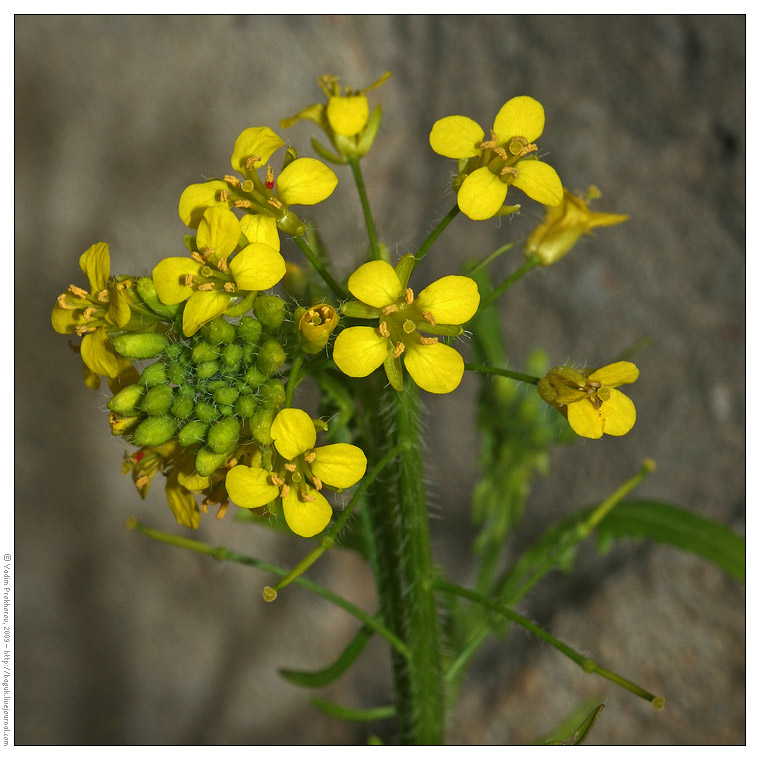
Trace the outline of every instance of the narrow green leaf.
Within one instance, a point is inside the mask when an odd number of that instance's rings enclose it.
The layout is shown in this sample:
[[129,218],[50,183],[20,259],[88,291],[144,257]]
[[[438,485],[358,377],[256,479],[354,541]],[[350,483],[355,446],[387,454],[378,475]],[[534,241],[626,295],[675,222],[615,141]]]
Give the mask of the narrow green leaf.
[[373,632],[369,627],[363,626],[354,638],[339,656],[337,660],[327,667],[318,671],[303,671],[284,669],[280,669],[280,675],[285,679],[293,684],[307,688],[319,688],[327,686],[342,676],[359,656],[372,636]]
[[609,540],[624,538],[645,538],[673,546],[697,555],[721,568],[744,583],[745,577],[745,540],[723,524],[669,504],[641,500],[621,503],[599,523],[597,529],[599,542],[603,547]]
[[349,708],[316,698],[312,698],[311,701],[314,706],[328,716],[344,721],[363,722],[390,718],[395,715],[395,706],[388,706],[365,709]]
[[578,745],[583,744],[601,712],[604,708],[604,704],[599,704],[586,717],[578,727],[566,738],[562,740],[552,741],[547,741],[546,745]]

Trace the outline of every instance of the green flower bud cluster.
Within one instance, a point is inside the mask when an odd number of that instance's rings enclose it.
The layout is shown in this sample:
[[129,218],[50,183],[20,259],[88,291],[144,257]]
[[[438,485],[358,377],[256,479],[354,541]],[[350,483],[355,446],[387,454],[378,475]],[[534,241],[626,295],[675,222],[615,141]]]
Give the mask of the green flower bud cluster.
[[285,319],[285,302],[275,296],[260,296],[253,307],[256,317],[244,315],[236,325],[220,317],[205,325],[192,338],[174,342],[158,332],[119,336],[113,342],[115,349],[127,358],[156,360],[144,368],[137,382],[121,390],[108,401],[113,434],[122,435],[137,447],[158,446],[176,438],[182,448],[198,447],[195,463],[198,474],[208,476],[220,467],[241,443],[252,440],[261,445],[270,444],[269,427],[285,400],[285,387],[277,375],[288,358],[279,328]]

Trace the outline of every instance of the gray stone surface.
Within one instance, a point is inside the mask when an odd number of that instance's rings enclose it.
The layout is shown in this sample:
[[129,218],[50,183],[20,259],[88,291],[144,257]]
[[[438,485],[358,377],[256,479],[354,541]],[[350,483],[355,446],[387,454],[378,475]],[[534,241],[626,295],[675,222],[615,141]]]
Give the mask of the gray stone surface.
[[[549,522],[607,495],[649,455],[660,466],[637,493],[679,504],[743,530],[745,494],[744,301],[745,26],[743,17],[330,16],[92,17],[17,16],[16,21],[15,275],[16,279],[16,741],[23,744],[363,743],[371,730],[392,741],[388,725],[341,725],[310,708],[308,694],[279,680],[278,667],[317,667],[330,661],[357,628],[353,620],[295,587],[269,607],[260,600],[266,575],[157,545],[121,527],[131,514],[167,531],[176,529],[159,487],[142,503],[119,468],[123,446],[110,435],[103,412],[108,395],[84,388],[77,360],[48,324],[51,305],[67,283],[81,281],[76,258],[95,240],[109,241],[114,270],[142,274],[165,255],[181,255],[184,230],[175,207],[185,185],[226,170],[235,136],[248,125],[271,124],[317,99],[316,75],[329,72],[360,88],[391,68],[394,77],[380,90],[386,120],[364,170],[379,229],[393,251],[413,251],[454,200],[447,187],[451,165],[431,152],[426,139],[433,120],[454,113],[468,114],[486,127],[509,96],[531,94],[545,105],[548,124],[539,144],[571,190],[598,184],[605,193],[598,209],[630,213],[631,222],[586,240],[561,263],[525,278],[503,301],[502,317],[515,367],[535,345],[545,347],[553,361],[602,363],[644,335],[654,344],[637,358],[642,377],[631,390],[639,418],[630,436],[560,448],[551,454],[551,477],[537,483],[514,545],[524,545]],[[585,551],[577,575],[548,578],[520,608],[562,638],[669,699],[663,713],[579,669],[520,632],[488,644],[476,661],[450,725],[450,741],[468,744],[526,742],[547,732],[586,697],[599,695],[607,705],[589,741],[598,744],[735,744],[744,742],[744,589],[712,566],[666,548],[622,544],[604,557]],[[468,497],[477,473],[472,377],[454,395],[427,399],[429,480],[434,493],[436,558],[459,583],[470,577]],[[457,218],[418,273],[420,283],[457,270],[464,259],[526,236],[542,210],[527,200],[520,217],[498,224]],[[346,172],[334,195],[316,211],[320,229],[336,251],[336,268],[345,273],[365,249],[358,202]],[[386,648],[374,641],[355,668],[321,696],[358,707],[385,704],[392,698]],[[228,519],[204,519],[198,538],[284,564],[300,559],[304,544],[257,531]],[[369,609],[375,608],[372,577],[354,557],[336,553],[317,564],[312,576]],[[308,156],[310,125],[298,125],[287,136]],[[503,278],[519,264],[518,250],[495,267]],[[284,254],[297,262],[300,252],[289,242]]]

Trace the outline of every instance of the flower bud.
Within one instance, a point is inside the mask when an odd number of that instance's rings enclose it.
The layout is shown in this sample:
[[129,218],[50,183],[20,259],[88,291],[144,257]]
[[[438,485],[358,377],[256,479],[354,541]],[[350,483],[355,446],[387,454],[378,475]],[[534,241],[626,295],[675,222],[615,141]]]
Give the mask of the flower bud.
[[186,419],[191,416],[194,410],[194,406],[193,399],[185,395],[178,395],[175,399],[171,407],[171,413],[177,418],[181,420]]
[[224,385],[226,386],[218,388],[213,391],[214,401],[219,404],[228,405],[234,404],[235,401],[239,395],[237,389]]
[[268,377],[275,374],[285,362],[286,358],[285,352],[280,344],[274,340],[267,340],[261,347],[257,359],[257,365]]
[[219,417],[219,413],[216,407],[211,403],[200,401],[195,408],[195,414],[198,420],[207,423],[213,422],[215,420]]
[[166,414],[171,408],[174,398],[174,394],[172,388],[168,385],[165,384],[152,387],[148,390],[140,404],[140,408],[147,414],[154,416]]
[[134,384],[126,387],[110,399],[107,405],[107,408],[119,415],[126,416],[134,412],[144,393],[144,389],[138,385]]
[[270,430],[275,414],[274,409],[260,409],[251,419],[250,424],[252,437],[258,442],[263,445],[269,445],[274,441],[270,434]]
[[138,425],[133,434],[133,441],[136,446],[157,446],[166,442],[176,434],[177,430],[177,422],[174,417],[166,416],[149,416]]
[[209,428],[209,425],[199,420],[193,420],[182,428],[178,435],[178,440],[181,446],[185,447],[189,447],[196,444],[205,442],[207,433]]
[[254,344],[258,342],[262,329],[262,325],[258,320],[250,316],[243,316],[237,327],[237,337],[247,343]]
[[207,439],[207,445],[209,449],[215,453],[220,454],[230,451],[236,444],[240,433],[240,422],[234,417],[226,417],[211,426],[208,432]]
[[322,350],[326,345],[330,335],[338,324],[339,318],[334,308],[329,305],[321,304],[304,310],[298,319],[299,341],[301,347],[306,353],[315,354]]
[[166,383],[168,379],[166,368],[164,364],[160,362],[156,362],[146,367],[143,371],[139,379],[140,384],[148,388],[161,384]]
[[232,370],[236,369],[243,356],[243,347],[238,344],[228,344],[223,350],[221,356],[221,362],[227,369]]
[[254,312],[264,328],[271,330],[277,329],[282,323],[284,319],[286,305],[284,300],[277,296],[258,295],[254,303]]
[[258,367],[252,366],[247,371],[244,377],[245,383],[252,388],[258,388],[266,382],[267,378],[266,376]]
[[216,346],[204,341],[201,341],[195,345],[192,351],[192,360],[196,365],[201,363],[214,361],[219,356],[219,348]]
[[259,391],[259,398],[261,405],[270,408],[279,407],[283,405],[286,397],[286,393],[284,385],[280,382],[276,380],[270,380],[263,385]]
[[215,453],[206,448],[202,448],[197,451],[195,462],[195,467],[198,474],[205,477],[213,474],[219,467],[223,465],[227,457],[227,453]]
[[256,399],[251,395],[241,395],[236,401],[234,406],[235,412],[239,417],[250,417],[254,415],[258,407]]
[[137,359],[144,359],[153,358],[163,353],[168,344],[166,336],[160,333],[131,333],[117,336],[109,336],[113,345],[115,351],[126,358]]
[[210,378],[218,372],[219,368],[218,362],[214,361],[206,361],[197,365],[196,372],[197,377],[202,380]]
[[234,326],[221,317],[219,317],[201,327],[201,333],[207,342],[214,346],[224,343],[232,343],[236,336],[236,331]]
[[108,419],[113,435],[119,436],[130,432],[135,428],[142,418],[141,416],[134,416],[122,417],[112,412],[108,415]]

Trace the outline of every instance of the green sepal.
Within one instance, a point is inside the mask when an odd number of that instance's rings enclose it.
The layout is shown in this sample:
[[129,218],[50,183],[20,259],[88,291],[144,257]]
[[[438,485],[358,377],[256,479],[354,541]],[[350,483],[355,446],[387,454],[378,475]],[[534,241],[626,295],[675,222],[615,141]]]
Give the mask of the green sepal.
[[167,442],[177,433],[177,422],[174,417],[166,416],[152,416],[145,419],[138,425],[133,434],[133,443],[138,446],[157,446]]
[[400,358],[394,357],[392,352],[389,352],[383,364],[386,375],[390,384],[395,390],[399,392],[403,390],[403,372]]
[[464,328],[460,325],[454,325],[440,324],[432,325],[428,322],[424,320],[415,321],[415,325],[418,330],[422,332],[441,336],[456,337],[460,335],[464,332]]
[[344,164],[348,163],[347,159],[334,153],[322,146],[316,138],[312,137],[311,140],[311,144],[316,153],[326,160],[336,164]]
[[109,336],[115,351],[126,358],[137,359],[143,359],[154,358],[163,353],[169,343],[164,333],[153,333],[130,333],[117,336]]
[[305,226],[301,219],[291,211],[289,210],[277,219],[277,228],[294,237],[299,237],[303,235],[305,231]]
[[368,153],[372,146],[376,138],[382,119],[382,108],[381,104],[377,104],[373,110],[365,127],[362,132],[356,148],[356,152],[357,156],[362,157]]
[[281,171],[298,158],[297,152],[295,148],[289,145],[286,150],[283,162]]
[[138,295],[149,308],[158,315],[170,319],[174,319],[179,309],[180,304],[167,305],[162,303],[158,297],[152,277],[148,276],[137,278],[136,288]]
[[225,315],[232,317],[242,316],[248,312],[252,307],[257,294],[256,292],[251,292],[237,302],[229,306],[225,311]]
[[412,272],[415,266],[416,260],[414,254],[407,254],[401,258],[395,268],[395,271],[401,283],[402,289],[406,289]]
[[517,205],[507,205],[503,206],[499,209],[495,215],[497,217],[505,216],[513,214],[519,211],[521,207],[518,203]]
[[188,250],[192,253],[197,251],[197,244],[196,237],[191,235],[186,235],[183,237],[183,241]]
[[340,306],[340,311],[344,316],[363,319],[375,319],[379,318],[381,314],[381,310],[358,301],[348,301]]

